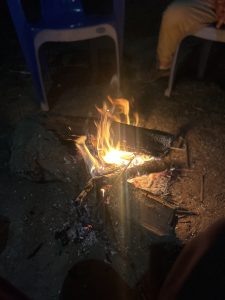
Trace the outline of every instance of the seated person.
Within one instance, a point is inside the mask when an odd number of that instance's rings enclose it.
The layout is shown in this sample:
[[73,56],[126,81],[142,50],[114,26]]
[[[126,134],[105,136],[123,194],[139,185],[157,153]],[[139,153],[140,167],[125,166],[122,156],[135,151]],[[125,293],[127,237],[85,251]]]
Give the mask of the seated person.
[[157,48],[157,64],[155,69],[153,69],[150,75],[150,82],[160,78],[169,76],[169,72],[174,54],[179,44],[185,37],[185,36],[193,34],[206,25],[216,23],[216,27],[219,28],[225,23],[225,0],[174,0],[167,8],[163,14],[160,30]]

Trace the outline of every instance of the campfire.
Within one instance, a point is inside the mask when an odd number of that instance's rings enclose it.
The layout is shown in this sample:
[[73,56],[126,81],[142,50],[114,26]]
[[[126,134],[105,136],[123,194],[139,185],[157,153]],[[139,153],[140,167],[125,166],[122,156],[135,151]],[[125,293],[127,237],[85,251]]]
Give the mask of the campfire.
[[[172,208],[164,203],[163,207],[158,207],[162,202],[159,197],[167,195],[170,181],[172,177],[172,170],[164,158],[170,149],[175,137],[168,133],[157,130],[139,127],[139,118],[137,113],[131,114],[130,110],[129,101],[121,98],[117,99],[112,99],[108,97],[107,102],[104,102],[102,108],[96,107],[100,115],[99,119],[94,121],[96,130],[83,135],[76,139],[75,143],[84,160],[90,175],[90,179],[82,191],[77,197],[75,201],[77,205],[78,209],[84,204],[84,201],[93,190],[97,188],[97,194],[100,202],[107,204],[116,200],[111,200],[116,197],[114,192],[123,194],[129,185],[135,190],[140,190],[147,194],[143,197],[149,202],[138,201],[138,207],[134,209],[137,214],[137,209],[141,212],[139,221],[143,226],[160,234],[170,231],[174,216]],[[151,214],[157,212],[157,226],[162,228],[155,228],[150,223],[155,218]],[[167,209],[166,218],[159,220],[158,215],[162,214],[161,209]],[[127,196],[126,200],[120,199],[119,207],[123,201],[130,201]],[[150,209],[149,203],[155,207]],[[165,222],[165,224],[159,224]]]
[[175,227],[179,219],[194,214],[173,202],[173,186],[183,167],[188,168],[188,149],[183,135],[178,134],[174,135],[160,130],[140,127],[138,114],[131,111],[128,99],[112,99],[108,97],[107,101],[103,103],[102,108],[96,107],[99,114],[99,118],[71,118],[67,139],[76,144],[76,161],[84,174],[86,182],[79,183],[79,194],[74,197],[72,202],[75,206],[76,217],[56,233],[55,237],[60,240],[63,246],[71,241],[82,245],[82,253],[86,253],[91,245],[95,244],[99,236],[103,236],[103,243],[106,250],[106,258],[109,263],[113,252],[117,251],[125,256],[131,244],[139,244],[131,237],[135,235],[136,239],[144,237],[145,243],[154,236],[175,236]]
[[133,123],[131,120],[130,115],[130,109],[128,100],[124,99],[116,99],[114,100],[108,97],[108,103],[104,102],[103,107],[97,109],[100,114],[100,120],[95,123],[97,130],[97,135],[96,137],[92,135],[90,137],[84,136],[79,137],[76,141],[76,145],[80,151],[89,169],[89,171],[92,176],[97,175],[102,175],[106,173],[110,173],[114,171],[119,170],[124,167],[127,168],[143,164],[148,161],[149,161],[155,158],[149,154],[138,153],[137,150],[129,151],[129,146],[126,145],[126,141],[123,136],[121,139],[115,138],[115,134],[113,130],[113,121],[118,123],[127,122],[124,124],[138,126],[139,117],[137,113],[133,113]]
[[[90,134],[84,136],[80,136],[76,141],[76,145],[80,152],[85,162],[91,177],[116,174],[132,169],[137,170],[137,174],[139,175],[139,166],[145,165],[150,166],[155,165],[149,162],[160,160],[160,157],[165,155],[169,150],[174,137],[170,134],[156,130],[152,130],[138,127],[139,117],[137,113],[133,113],[133,119],[130,115],[130,106],[128,100],[121,98],[113,100],[112,98],[108,97],[108,102],[104,102],[102,108],[96,107],[100,115],[100,119],[95,122],[96,130],[96,135]],[[158,176],[154,175],[155,179]]]

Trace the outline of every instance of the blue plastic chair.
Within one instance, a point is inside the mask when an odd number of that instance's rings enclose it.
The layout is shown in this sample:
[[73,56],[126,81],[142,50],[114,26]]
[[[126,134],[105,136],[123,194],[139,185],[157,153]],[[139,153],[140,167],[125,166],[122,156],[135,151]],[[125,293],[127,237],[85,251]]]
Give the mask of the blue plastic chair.
[[38,94],[38,97],[42,110],[48,111],[49,107],[42,74],[39,53],[39,49],[45,42],[69,42],[92,39],[103,36],[108,36],[113,39],[115,44],[116,58],[116,65],[118,84],[120,81],[120,61],[123,48],[123,33],[125,0],[113,0],[113,9],[111,14],[104,15],[88,14],[85,13],[81,0],[40,0],[40,8],[41,16],[34,24],[27,19],[22,5],[21,0],[7,0],[9,9],[27,65],[32,75],[33,81]]

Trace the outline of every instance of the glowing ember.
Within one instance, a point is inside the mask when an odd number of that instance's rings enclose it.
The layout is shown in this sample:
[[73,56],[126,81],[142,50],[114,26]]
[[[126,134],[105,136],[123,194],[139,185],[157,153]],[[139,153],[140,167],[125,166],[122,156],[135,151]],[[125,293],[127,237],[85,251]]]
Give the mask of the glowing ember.
[[104,155],[103,160],[108,164],[125,165],[127,165],[131,159],[132,160],[134,158],[134,154],[131,152],[122,151],[115,149],[112,148],[110,151],[106,152],[105,157]]
[[134,113],[133,116],[133,122],[131,122],[130,115],[130,110],[129,101],[125,99],[121,98],[113,100],[108,96],[108,103],[104,102],[102,108],[96,107],[101,116],[100,121],[96,123],[97,130],[97,134],[96,149],[97,154],[98,155],[94,156],[89,149],[86,144],[87,137],[83,136],[76,140],[76,144],[82,155],[92,175],[98,173],[96,174],[101,174],[103,170],[104,170],[111,166],[120,167],[129,165],[130,167],[142,164],[146,161],[152,160],[152,157],[145,155],[141,155],[131,152],[126,151],[121,147],[121,143],[113,144],[112,134],[111,129],[111,125],[112,121],[121,122],[128,124],[132,124],[137,126],[139,121],[138,114]]
[[153,173],[146,175],[138,176],[134,178],[128,180],[129,183],[133,184],[135,188],[139,188],[143,190],[145,190],[152,193],[152,194],[159,195],[166,194],[168,190],[169,186],[169,183],[171,179],[172,174],[171,171],[165,171],[161,172]]

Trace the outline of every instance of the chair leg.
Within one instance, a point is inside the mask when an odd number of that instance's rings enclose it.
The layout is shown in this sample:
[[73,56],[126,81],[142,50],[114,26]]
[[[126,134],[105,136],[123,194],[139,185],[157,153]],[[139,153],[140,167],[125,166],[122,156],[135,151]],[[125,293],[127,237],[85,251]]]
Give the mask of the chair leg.
[[198,67],[197,77],[198,79],[202,79],[204,76],[208,59],[212,46],[213,42],[211,41],[204,41],[202,48],[201,55]]
[[170,97],[171,95],[172,90],[173,86],[176,73],[177,61],[179,51],[180,47],[180,44],[177,48],[175,53],[173,59],[171,67],[169,79],[168,84],[168,86],[164,93],[165,96]]
[[34,69],[33,76],[36,87],[36,89],[39,95],[40,103],[41,110],[45,111],[49,111],[49,107],[46,93],[44,83],[42,74],[41,69],[40,59],[39,54],[39,48],[37,49],[35,49],[35,61],[33,62],[34,66],[33,71]]
[[40,105],[42,110],[47,111],[49,110],[45,89],[42,76],[40,63],[38,49],[35,49],[34,45],[31,44],[31,41],[30,44],[24,45],[22,47],[25,58],[33,79],[33,83],[35,87]]
[[49,111],[49,107],[48,102],[41,102],[40,105],[41,110],[44,112],[48,112]]

